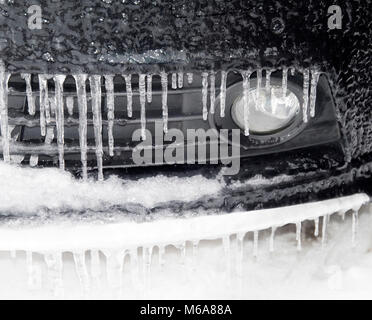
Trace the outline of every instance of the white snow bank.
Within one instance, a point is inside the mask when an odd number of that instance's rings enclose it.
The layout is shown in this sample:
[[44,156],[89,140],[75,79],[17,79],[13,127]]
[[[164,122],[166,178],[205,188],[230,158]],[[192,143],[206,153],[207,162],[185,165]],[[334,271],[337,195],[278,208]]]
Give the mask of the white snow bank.
[[0,162],[0,212],[11,212],[32,213],[43,208],[51,210],[67,209],[71,210],[98,209],[105,209],[109,206],[121,205],[132,202],[141,204],[147,207],[151,207],[158,203],[174,200],[187,201],[196,200],[203,196],[217,193],[224,187],[224,183],[214,179],[208,179],[200,175],[196,176],[183,178],[159,176],[140,179],[136,181],[129,181],[113,176],[103,182],[91,181],[85,182],[75,179],[70,173],[50,168],[39,169],[31,168],[24,168]]
[[183,218],[165,218],[150,222],[139,223],[133,222],[124,222],[108,224],[94,224],[82,225],[60,224],[18,228],[0,227],[0,250],[25,250],[42,252],[47,251],[75,251],[91,249],[111,249],[174,244],[179,244],[187,241],[211,239],[217,239],[227,235],[266,229],[272,227],[279,227],[291,223],[297,223],[306,220],[311,220],[337,212],[343,213],[349,210],[357,211],[370,200],[366,194],[355,194],[355,195],[323,201],[285,207],[246,212],[238,212],[229,214]]

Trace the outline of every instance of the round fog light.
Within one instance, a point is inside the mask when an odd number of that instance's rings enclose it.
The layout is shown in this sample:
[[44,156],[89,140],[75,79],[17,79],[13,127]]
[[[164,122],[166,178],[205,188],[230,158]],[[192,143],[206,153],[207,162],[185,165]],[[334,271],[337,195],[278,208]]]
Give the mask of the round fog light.
[[[299,114],[301,105],[299,99],[293,92],[288,89],[285,96],[283,94],[282,86],[272,86],[269,91],[263,88],[258,91],[257,89],[251,89],[249,93],[248,108],[249,131],[254,134],[259,134],[263,135],[268,134],[272,134],[282,130],[289,126],[294,120],[297,114]],[[235,123],[243,130],[245,129],[244,118],[244,101],[243,94],[242,94],[236,98],[236,99],[232,106],[231,111],[232,117]]]

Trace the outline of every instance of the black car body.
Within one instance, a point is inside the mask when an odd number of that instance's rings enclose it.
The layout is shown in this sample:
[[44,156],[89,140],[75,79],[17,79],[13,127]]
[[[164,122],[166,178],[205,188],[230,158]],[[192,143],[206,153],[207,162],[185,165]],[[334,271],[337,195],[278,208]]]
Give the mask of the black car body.
[[[114,75],[115,107],[115,156],[109,156],[105,95],[105,88],[102,83],[103,145],[103,164],[107,174],[118,168],[125,168],[124,174],[129,179],[158,174],[175,175],[188,175],[201,174],[215,179],[221,169],[221,164],[194,165],[182,164],[138,167],[131,162],[132,143],[130,139],[134,129],[140,126],[140,108],[138,86],[140,74],[153,74],[153,102],[146,104],[147,128],[153,132],[155,120],[162,120],[160,72],[167,72],[170,86],[172,73],[194,73],[192,85],[185,80],[182,88],[168,90],[169,128],[238,128],[228,112],[233,102],[234,88],[242,86],[241,70],[273,69],[273,79],[280,79],[283,68],[295,68],[295,74],[288,77],[288,84],[302,84],[302,70],[315,67],[322,72],[318,84],[316,104],[316,115],[305,124],[300,122],[287,134],[270,135],[270,137],[241,136],[241,158],[239,175],[224,176],[228,186],[221,194],[205,197],[193,202],[176,202],[163,204],[147,210],[156,212],[166,207],[178,212],[197,209],[225,211],[271,207],[323,199],[359,192],[371,192],[372,154],[371,55],[372,21],[370,1],[321,1],[201,0],[197,1],[143,0],[112,1],[108,0],[28,1],[17,2],[4,0],[0,5],[0,58],[10,74],[9,122],[14,128],[15,143],[19,146],[12,151],[25,155],[22,163],[27,164],[32,154],[37,155],[39,166],[58,165],[58,149],[55,140],[45,148],[44,138],[40,134],[37,98],[35,116],[28,115],[25,83],[19,74],[24,73],[32,74],[32,89],[38,97],[38,74],[68,74],[64,84],[65,95],[77,96],[73,74]],[[221,70],[228,70],[226,118],[209,115],[209,121],[202,120],[202,72],[215,72],[217,102],[220,94]],[[79,174],[80,166],[80,154],[78,142],[78,115],[77,110],[65,120],[65,166]],[[133,118],[126,115],[126,89],[122,74],[131,74],[133,89]],[[30,5],[39,5],[42,10],[42,29],[29,29],[28,24]],[[342,10],[342,29],[330,29],[327,23],[330,17],[329,8],[337,4]],[[92,121],[88,120],[88,146],[88,168],[96,169]],[[270,184],[255,186],[243,183],[247,180],[258,175],[273,180]],[[230,184],[237,181],[244,182],[237,188],[228,188]],[[283,174],[290,178],[274,180]],[[52,91],[54,84],[50,79],[49,86]],[[93,118],[88,109],[88,119]]]

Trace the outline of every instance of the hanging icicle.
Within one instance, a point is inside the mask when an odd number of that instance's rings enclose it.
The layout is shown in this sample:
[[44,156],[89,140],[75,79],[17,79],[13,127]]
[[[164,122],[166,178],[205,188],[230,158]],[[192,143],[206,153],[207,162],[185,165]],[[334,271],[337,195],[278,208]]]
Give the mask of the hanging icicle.
[[146,76],[147,80],[147,102],[150,103],[152,102],[152,76],[153,75],[149,74]]
[[183,72],[179,72],[178,75],[178,88],[183,88],[183,80],[184,74]]
[[[41,135],[45,137],[46,131],[46,112],[48,101],[48,89],[47,80],[45,76],[46,75],[38,75],[39,83],[39,89],[40,95],[39,93],[40,105],[40,123]],[[50,115],[49,113],[49,117],[50,119]]]
[[270,252],[274,252],[274,239],[275,237],[276,227],[272,227],[271,229],[270,242]]
[[358,226],[358,212],[357,210],[353,210],[352,213],[352,247],[355,247],[356,245],[357,230]]
[[323,216],[322,223],[322,246],[325,246],[327,239],[327,216]]
[[287,89],[288,73],[288,68],[286,67],[284,67],[282,71],[282,95],[285,102],[285,99],[287,95]]
[[296,233],[297,249],[299,251],[301,251],[302,247],[301,240],[301,233],[302,227],[301,222],[297,222],[299,223],[296,223]]
[[163,123],[163,127],[164,133],[167,133],[168,131],[168,107],[167,103],[168,89],[168,76],[165,72],[161,72],[160,76],[161,76],[162,96],[162,111]]
[[216,97],[215,86],[215,73],[211,71],[210,78],[210,113],[213,114],[215,113],[215,101]]
[[172,73],[171,83],[172,89],[177,89],[177,73]]
[[67,97],[66,98],[66,105],[68,112],[69,116],[73,116],[74,104],[74,98],[73,96],[69,96]]
[[238,234],[237,235],[237,271],[238,277],[240,277],[241,278],[243,273],[242,270],[243,261],[244,253],[244,239],[245,235],[244,233],[240,233]]
[[192,269],[195,270],[196,268],[196,264],[198,256],[199,241],[197,240],[193,240],[192,243]]
[[185,242],[183,243],[179,246],[179,247],[181,258],[181,264],[184,265],[185,265],[186,261],[186,242]]
[[256,96],[256,104],[255,106],[256,110],[263,110],[263,105],[261,100],[262,94],[261,96],[262,78],[262,69],[258,69],[257,72],[257,79]]
[[226,265],[226,273],[228,281],[228,282],[230,281],[231,273],[231,247],[230,238],[229,236],[225,236],[222,240],[223,240],[223,245],[225,257]]
[[203,113],[203,120],[206,121],[208,116],[207,102],[208,86],[208,74],[207,72],[203,72],[202,75],[202,95]]
[[105,81],[106,97],[107,109],[108,131],[109,155],[112,157],[114,156],[114,138],[113,133],[114,121],[115,117],[114,110],[115,105],[114,104],[114,76],[112,75],[105,75]]
[[99,282],[99,280],[101,275],[100,260],[99,255],[99,251],[97,250],[92,250],[90,251],[91,261],[91,273],[93,280],[96,286]]
[[268,97],[271,93],[271,76],[272,70],[266,70],[265,79],[266,80],[265,83],[265,87],[266,95],[268,95]]
[[310,98],[310,115],[311,117],[315,117],[316,99],[317,90],[317,86],[320,74],[320,72],[316,69],[312,69],[311,72],[311,79]]
[[256,258],[258,255],[258,241],[259,231],[254,231],[253,247],[253,256]]
[[193,81],[193,73],[187,73],[187,78],[188,84],[191,84]]
[[2,60],[0,60],[0,109],[1,127],[2,149],[3,156],[4,162],[10,162],[10,136],[8,120],[8,82],[10,77],[10,73],[5,72],[5,66]]
[[89,276],[86,265],[85,253],[86,252],[83,251],[79,252],[74,252],[73,255],[75,263],[75,269],[79,279],[79,281],[85,295],[88,294],[90,288],[89,277]]
[[131,76],[130,74],[128,75],[123,75],[123,76],[125,80],[126,86],[127,104],[127,113],[129,118],[133,117],[132,116],[132,111],[133,97],[131,80]]
[[74,76],[76,84],[78,105],[79,113],[79,139],[81,156],[82,168],[82,174],[83,180],[87,180],[87,105],[86,86],[87,74],[80,74]]
[[165,247],[163,246],[159,246],[159,264],[162,270],[164,268],[165,262]]
[[245,136],[249,136],[249,97],[250,85],[250,81],[251,71],[242,71],[243,83],[243,95],[244,115],[244,125],[245,129],[244,132]]
[[56,253],[48,253],[44,255],[44,258],[48,269],[48,273],[49,283],[51,284],[54,296],[57,297],[62,297],[64,293],[62,274],[63,268],[62,254],[63,253],[60,252]]
[[318,237],[319,233],[319,217],[317,217],[314,221],[315,227],[314,232],[314,236],[317,237]]
[[221,77],[220,96],[220,115],[222,118],[225,117],[225,113],[226,95],[227,77],[227,71],[221,71]]
[[146,100],[146,90],[145,81],[146,75],[144,74],[140,74],[139,77],[139,92],[140,96],[141,116],[141,136],[143,141],[146,140],[146,112],[145,108]]
[[26,73],[22,73],[21,76],[25,81],[26,83],[26,92],[28,108],[28,111],[30,115],[35,115],[35,103],[32,90],[31,78],[31,74]]
[[92,107],[93,115],[94,133],[96,145],[96,151],[98,174],[98,180],[103,182],[103,154],[102,131],[102,121],[101,102],[102,98],[101,87],[101,76],[97,75],[94,75],[89,77],[91,91]]
[[303,72],[303,109],[302,107],[303,115],[303,120],[306,124],[308,121],[308,112],[309,94],[309,69],[305,69]]
[[56,124],[57,136],[57,140],[59,156],[59,165],[60,169],[65,170],[64,151],[64,107],[63,90],[63,86],[66,76],[64,75],[54,75],[55,88],[56,110],[55,109]]

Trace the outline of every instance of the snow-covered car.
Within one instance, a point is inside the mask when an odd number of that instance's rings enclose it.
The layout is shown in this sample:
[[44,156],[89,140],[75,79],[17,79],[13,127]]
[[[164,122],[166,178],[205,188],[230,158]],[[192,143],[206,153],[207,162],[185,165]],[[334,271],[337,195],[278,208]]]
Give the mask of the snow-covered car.
[[[222,194],[207,196],[191,202],[175,201],[153,207],[153,213],[166,207],[180,213],[192,209],[231,211],[237,209],[257,209],[330,198],[362,191],[371,192],[372,152],[371,65],[371,13],[356,1],[343,1],[339,8],[342,12],[341,19],[331,1],[288,1],[190,0],[122,1],[92,0],[38,1],[39,5],[30,7],[26,2],[0,1],[0,96],[2,141],[1,150],[5,161],[34,166],[58,166],[72,171],[84,178],[89,174],[97,175],[99,180],[114,169],[131,179],[159,174],[185,176],[200,174],[225,180],[226,187]],[[216,159],[208,151],[204,160],[191,162],[182,157],[170,164],[156,158],[156,152],[172,144],[175,140],[163,138],[175,129],[187,136],[187,129],[239,129],[239,170],[232,175],[223,175],[224,163],[220,153]],[[152,162],[140,164],[133,159],[133,153],[146,134]],[[196,148],[213,144],[215,138],[195,139]],[[189,141],[175,146],[185,156]],[[232,135],[227,135],[229,155],[233,153]],[[122,210],[138,212],[138,208],[131,206]],[[140,136],[133,140],[136,129],[140,129]],[[161,127],[160,134],[155,130],[158,122]]]

